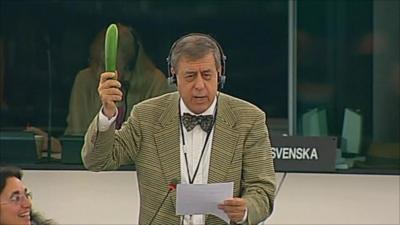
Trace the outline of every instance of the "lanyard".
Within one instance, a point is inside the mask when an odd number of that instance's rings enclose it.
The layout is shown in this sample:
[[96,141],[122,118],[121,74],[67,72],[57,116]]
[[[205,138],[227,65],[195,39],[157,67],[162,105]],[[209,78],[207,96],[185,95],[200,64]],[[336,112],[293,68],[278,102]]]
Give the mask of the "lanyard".
[[[206,139],[201,152],[200,158],[197,163],[197,165],[192,178],[190,174],[188,162],[186,149],[185,147],[186,143],[185,142],[185,138],[183,130],[183,123],[181,114],[180,99],[179,101],[179,111],[180,129],[181,131],[182,143],[184,151],[183,151],[185,159],[186,168],[189,181],[189,184],[193,184],[197,175],[200,165],[201,161],[203,156],[209,139],[213,128],[208,131],[207,134]],[[216,103],[214,111],[214,115],[212,123],[212,127],[214,127],[216,119],[218,104],[218,98]]]

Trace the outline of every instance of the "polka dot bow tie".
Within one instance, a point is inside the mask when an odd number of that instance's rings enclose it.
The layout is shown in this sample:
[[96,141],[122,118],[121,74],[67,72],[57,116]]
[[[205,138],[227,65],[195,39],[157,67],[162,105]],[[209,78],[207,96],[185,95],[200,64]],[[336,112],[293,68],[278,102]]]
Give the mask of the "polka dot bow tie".
[[202,115],[198,116],[187,113],[184,113],[183,116],[183,124],[185,127],[187,131],[191,131],[196,125],[200,125],[201,128],[206,132],[207,132],[211,131],[213,123],[213,116],[211,115]]

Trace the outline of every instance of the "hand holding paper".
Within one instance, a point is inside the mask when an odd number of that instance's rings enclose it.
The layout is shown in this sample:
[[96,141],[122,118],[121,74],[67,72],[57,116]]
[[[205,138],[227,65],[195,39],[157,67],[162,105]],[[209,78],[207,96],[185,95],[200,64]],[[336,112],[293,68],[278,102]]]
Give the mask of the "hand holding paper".
[[232,198],[233,194],[233,181],[228,183],[204,184],[178,184],[177,188],[176,211],[177,215],[186,215],[207,214],[211,214],[216,216],[222,219],[228,223],[230,220],[227,214],[222,210],[218,208],[218,205],[222,203],[227,199]]
[[218,208],[222,210],[227,214],[230,219],[237,223],[242,221],[244,219],[246,210],[246,201],[242,198],[229,198],[231,199],[226,199],[223,203],[218,205]]

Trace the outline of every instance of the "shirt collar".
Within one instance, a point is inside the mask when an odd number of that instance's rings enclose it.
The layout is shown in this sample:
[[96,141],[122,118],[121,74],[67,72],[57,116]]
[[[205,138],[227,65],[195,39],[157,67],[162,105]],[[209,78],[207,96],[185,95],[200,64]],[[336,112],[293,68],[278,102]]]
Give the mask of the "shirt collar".
[[209,108],[205,111],[203,113],[197,114],[196,114],[189,110],[183,101],[182,97],[181,99],[180,97],[180,107],[181,115],[183,115],[183,113],[189,113],[195,115],[212,115],[214,114],[216,105],[217,97],[215,96],[213,101]]

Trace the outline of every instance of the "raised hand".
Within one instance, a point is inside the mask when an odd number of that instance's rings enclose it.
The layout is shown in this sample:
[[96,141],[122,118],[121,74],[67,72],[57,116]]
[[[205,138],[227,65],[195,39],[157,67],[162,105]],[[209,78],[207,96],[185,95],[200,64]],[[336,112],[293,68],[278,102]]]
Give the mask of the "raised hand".
[[121,85],[121,84],[117,79],[118,73],[116,72],[105,72],[100,75],[100,80],[98,88],[98,92],[103,106],[103,114],[109,118],[115,116],[117,109],[116,102],[121,101],[122,99],[123,94],[121,90],[120,91]]

